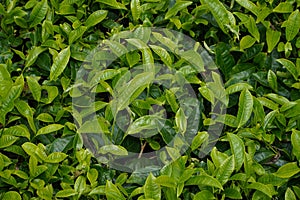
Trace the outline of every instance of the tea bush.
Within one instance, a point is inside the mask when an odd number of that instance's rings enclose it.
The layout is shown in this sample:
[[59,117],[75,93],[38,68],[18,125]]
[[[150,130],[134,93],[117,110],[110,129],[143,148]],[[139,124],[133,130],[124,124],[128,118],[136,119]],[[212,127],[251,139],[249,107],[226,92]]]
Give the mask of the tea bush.
[[[300,26],[299,0],[219,0],[182,1],[168,0],[28,0],[3,0],[0,4],[0,182],[0,199],[133,199],[185,199],[282,199],[293,200],[300,199],[300,91],[300,36],[299,32]],[[127,155],[132,152],[139,157],[119,162],[114,168],[110,161]],[[166,151],[153,155],[164,167],[143,157],[147,153],[155,152],[164,147]],[[106,135],[104,139],[94,140],[102,134]],[[100,129],[101,134],[94,134]]]

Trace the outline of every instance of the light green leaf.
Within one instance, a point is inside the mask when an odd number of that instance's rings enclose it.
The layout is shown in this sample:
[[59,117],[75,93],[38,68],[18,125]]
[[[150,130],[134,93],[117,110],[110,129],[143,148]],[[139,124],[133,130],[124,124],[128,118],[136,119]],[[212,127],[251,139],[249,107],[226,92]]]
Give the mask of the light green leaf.
[[157,54],[166,65],[170,67],[172,63],[172,59],[168,52],[168,51],[163,48],[159,46],[153,45],[149,45],[153,51]]
[[86,177],[84,176],[79,176],[76,180],[74,186],[74,190],[80,194],[81,194],[85,191],[87,186],[86,183]]
[[246,23],[245,24],[246,27],[250,33],[256,40],[258,43],[260,40],[260,34],[258,30],[258,26],[257,28],[256,23],[253,17],[250,15]]
[[96,2],[99,2],[110,6],[115,9],[122,9],[127,10],[127,9],[123,4],[118,2],[115,0],[96,0]]
[[133,18],[134,21],[137,22],[140,16],[142,11],[141,7],[140,2],[139,0],[131,0],[130,7],[131,7],[131,11]]
[[175,179],[172,177],[166,175],[162,175],[158,177],[155,180],[156,183],[161,186],[172,188],[176,188],[177,182],[176,184],[176,179]]
[[201,191],[196,194],[195,195],[193,199],[194,200],[211,200],[216,199],[211,191],[207,190],[202,190],[204,191]]
[[259,13],[259,9],[252,1],[248,0],[236,0],[237,3],[241,5],[241,6],[245,8],[257,16]]
[[67,155],[65,153],[59,152],[54,152],[50,154],[45,161],[45,162],[52,163],[58,163],[62,161],[67,158]]
[[94,12],[87,18],[87,20],[85,22],[85,26],[88,28],[92,27],[93,26],[94,26],[99,23],[105,19],[108,13],[108,11],[104,10],[98,10]]
[[30,51],[29,49],[28,57],[27,55],[25,66],[26,68],[32,65],[33,63],[34,65],[34,63],[40,54],[46,50],[47,49],[39,46],[38,47],[34,46]]
[[271,70],[269,70],[268,73],[267,77],[268,81],[269,84],[272,89],[276,92],[277,92],[278,88],[277,81],[277,77],[275,73]]
[[57,80],[57,79],[63,72],[67,65],[69,61],[70,55],[70,48],[68,45],[68,47],[62,50],[55,58],[52,66],[51,67],[50,76],[50,80]]
[[30,139],[30,135],[29,131],[25,125],[16,125],[5,129],[3,133],[3,135],[8,135],[20,137],[24,137],[28,139],[29,141]]
[[252,183],[251,184],[247,186],[247,188],[252,189],[258,190],[259,191],[265,194],[270,198],[273,198],[271,197],[277,193],[274,190],[273,186],[269,184],[267,185],[257,182],[254,182]]
[[193,177],[188,180],[185,184],[186,185],[202,185],[214,187],[218,188],[223,190],[223,188],[220,182],[216,179],[211,176],[207,175],[200,175]]
[[107,154],[109,153],[115,155],[123,156],[128,155],[128,154],[127,150],[123,147],[118,145],[116,145],[110,144],[112,145],[107,145],[103,146],[99,149],[98,153],[103,154]]
[[280,13],[289,13],[293,12],[293,7],[292,2],[280,2],[273,10],[273,12]]
[[42,113],[40,114],[35,118],[38,120],[44,122],[54,122],[54,120],[52,116],[50,114],[46,113]]
[[254,45],[256,41],[256,39],[248,35],[247,35],[243,37],[240,42],[240,48],[243,50],[248,48]]
[[160,200],[161,198],[161,189],[159,185],[155,182],[156,178],[151,174],[153,173],[150,173],[146,180],[144,187],[143,185],[144,189],[144,193],[145,197],[146,198],[157,200]]
[[283,65],[291,74],[294,78],[296,81],[298,77],[298,71],[295,65],[292,61],[282,58],[278,59],[276,61]]
[[125,200],[124,196],[123,196],[119,190],[112,182],[108,180],[106,183],[105,191],[107,200],[117,200],[115,199],[121,200]]
[[220,181],[220,183],[223,185],[228,181],[235,168],[235,164],[234,162],[235,160],[233,156],[230,156],[217,168],[215,177]]
[[179,108],[177,112],[176,111],[175,120],[176,126],[177,126],[180,132],[180,133],[184,134],[186,132],[187,124],[187,119],[183,110],[181,109],[183,108]]
[[[115,112],[118,111],[125,109],[131,102],[133,100],[132,97],[134,95],[138,95],[134,92],[137,92],[140,88],[144,88],[149,84],[151,83],[154,78],[154,74],[151,72],[147,72],[136,75],[129,83],[126,84],[126,88],[119,93],[121,94],[116,94],[118,95],[114,97],[113,104],[114,102],[113,106],[115,106],[116,110],[114,110]],[[140,93],[143,91],[139,91]]]
[[165,19],[168,19],[174,16],[181,10],[192,4],[194,2],[188,1],[179,1],[175,3],[167,12],[165,16]]
[[21,197],[19,193],[15,191],[9,191],[7,192],[3,195],[2,200],[21,200]]
[[287,41],[292,41],[299,32],[300,26],[300,16],[299,9],[298,9],[291,13],[287,21],[285,21],[281,26],[286,28],[286,37]]
[[245,148],[244,143],[240,137],[234,134],[230,133],[228,133],[227,136],[228,139],[230,144],[232,155],[234,156],[235,166],[236,171],[240,171],[239,170],[242,166],[244,162],[245,156]]
[[291,162],[293,163],[288,163],[280,167],[274,174],[275,175],[281,178],[290,178],[296,174],[300,172],[300,168],[298,167],[297,162]]
[[239,99],[239,107],[237,116],[238,124],[238,128],[239,128],[246,124],[246,123],[250,118],[252,113],[253,107],[253,98],[251,94],[248,89],[244,89],[241,93]]
[[86,26],[81,26],[79,27],[74,30],[70,32],[69,36],[69,40],[68,41],[70,46],[73,42],[74,42],[81,38],[85,32],[87,28]]
[[228,11],[222,3],[218,0],[200,0],[202,4],[207,5],[209,9],[212,13],[219,26],[223,32],[227,33],[227,28],[229,27],[234,28],[235,26],[235,19],[231,12]]
[[191,146],[192,151],[193,151],[200,147],[209,137],[208,133],[205,131],[201,131],[203,132],[198,132],[198,134],[193,138]]
[[42,1],[36,4],[31,12],[29,19],[30,23],[31,21],[30,27],[33,27],[40,23],[45,17],[47,12],[48,8],[47,0],[42,0]]
[[36,135],[36,136],[40,135],[47,134],[57,131],[63,128],[64,126],[65,125],[57,124],[53,124],[45,126],[38,130],[37,134]]
[[19,138],[11,135],[2,135],[0,138],[0,149],[10,146],[16,142]]
[[272,51],[276,46],[280,40],[281,32],[274,30],[273,30],[270,28],[268,28],[266,33],[266,37],[268,49],[268,53],[271,53]]
[[33,115],[34,113],[32,109],[25,101],[17,100],[16,102],[15,100],[15,105],[20,114],[27,118],[28,124],[29,122],[30,127],[35,134],[36,130],[35,124],[33,120]]
[[28,85],[34,99],[39,102],[41,97],[41,86],[40,86],[36,77],[28,76],[26,77]]
[[299,162],[300,160],[300,131],[293,129],[292,132],[291,138],[291,142],[293,147],[292,151],[293,153],[296,157]]
[[59,198],[64,198],[73,196],[77,194],[77,192],[73,189],[66,189],[59,191],[56,193],[56,197]]
[[286,192],[285,193],[285,200],[297,200],[297,199],[294,193],[291,188],[287,188]]
[[244,89],[253,90],[253,88],[250,84],[246,83],[235,83],[235,84],[228,86],[225,90],[227,95],[228,95],[244,90]]

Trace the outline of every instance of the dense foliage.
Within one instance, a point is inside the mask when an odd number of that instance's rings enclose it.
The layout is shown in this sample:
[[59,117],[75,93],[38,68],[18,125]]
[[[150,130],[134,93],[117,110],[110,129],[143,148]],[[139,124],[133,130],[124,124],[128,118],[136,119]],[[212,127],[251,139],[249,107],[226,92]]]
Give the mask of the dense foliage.
[[[219,0],[182,1],[168,0],[28,0],[2,0],[0,6],[0,199],[110,199],[165,199],[169,200],[182,199],[282,199],[293,200],[300,199],[300,78],[300,25],[299,0]],[[159,161],[166,164],[161,170],[154,163],[126,162],[122,165],[134,170],[129,172],[110,168],[109,158],[123,156],[133,152],[139,155],[138,161],[146,153],[158,150],[167,145],[167,150],[159,155]],[[94,145],[96,149],[87,149],[88,137],[84,138],[83,133],[93,133],[95,122],[111,143]],[[191,49],[180,54],[179,43],[187,42],[171,31],[162,33],[149,31],[140,27],[158,27],[176,31],[188,36],[195,41]],[[203,61],[199,53],[208,51],[219,70]],[[208,128],[216,126],[222,131],[221,135],[213,136]],[[103,39],[109,51],[95,50]],[[186,94],[186,85],[190,85],[195,94],[193,98]],[[166,67],[173,72],[159,76]],[[119,119],[124,124],[116,123],[117,113],[122,113]],[[152,84],[154,80],[169,80],[159,84]],[[215,110],[225,105],[226,113]],[[138,169],[147,166],[151,174]],[[115,35],[126,38],[122,43]],[[184,137],[189,137],[189,143],[185,143]],[[174,160],[168,166],[166,159]],[[90,92],[95,96],[85,95]],[[208,67],[210,71],[203,72]],[[91,51],[94,57],[90,58]]]

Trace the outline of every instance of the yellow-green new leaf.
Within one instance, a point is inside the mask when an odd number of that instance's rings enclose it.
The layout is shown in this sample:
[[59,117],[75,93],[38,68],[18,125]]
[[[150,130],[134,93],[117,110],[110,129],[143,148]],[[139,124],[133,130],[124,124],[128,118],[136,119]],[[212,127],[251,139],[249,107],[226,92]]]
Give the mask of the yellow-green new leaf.
[[94,26],[99,23],[105,19],[108,13],[108,11],[104,10],[100,10],[93,12],[87,19],[85,22],[85,26],[88,28],[92,27],[93,26]]
[[283,178],[290,178],[295,175],[299,173],[300,172],[300,168],[298,166],[297,162],[291,162],[293,163],[288,163],[280,167],[274,174],[275,175],[278,177]]
[[235,164],[235,168],[237,172],[242,166],[244,162],[245,156],[245,148],[244,143],[240,137],[234,134],[230,133],[228,133],[227,136],[228,139],[230,144],[232,155],[233,153]]
[[300,131],[294,129],[292,130],[291,141],[293,148],[292,153],[293,151],[293,153],[296,157],[299,162],[300,160]]
[[134,21],[137,22],[139,18],[142,11],[140,4],[140,1],[138,0],[131,0],[131,4],[130,4],[132,16]]
[[192,4],[194,2],[188,1],[179,1],[175,3],[175,5],[171,7],[168,11],[165,16],[165,19],[168,19],[174,16],[181,10]]
[[159,185],[155,182],[156,178],[151,174],[153,173],[150,173],[146,180],[144,187],[144,192],[145,198],[153,199],[156,200],[160,200],[161,198],[161,189]]
[[246,124],[246,123],[250,118],[252,113],[253,107],[253,98],[251,94],[248,89],[246,89],[242,91],[239,98],[239,107],[237,117],[238,124],[238,128],[239,128]]
[[291,74],[294,78],[296,81],[298,77],[299,76],[298,71],[295,65],[292,61],[282,58],[281,59],[277,59],[276,61],[283,65]]
[[38,130],[37,134],[36,135],[36,136],[41,135],[48,134],[59,130],[63,128],[64,126],[65,125],[57,124],[50,124],[52,125],[45,126]]
[[57,79],[62,73],[66,67],[69,61],[70,55],[70,48],[68,45],[68,47],[64,49],[55,57],[53,65],[51,66],[50,75],[50,80],[57,80]]
[[287,21],[285,21],[281,26],[286,28],[286,37],[287,41],[292,41],[299,32],[300,26],[300,16],[299,9],[298,9],[291,13]]
[[276,46],[280,40],[281,32],[274,30],[273,30],[270,28],[268,28],[266,33],[266,37],[268,49],[268,53],[271,53],[272,51]]

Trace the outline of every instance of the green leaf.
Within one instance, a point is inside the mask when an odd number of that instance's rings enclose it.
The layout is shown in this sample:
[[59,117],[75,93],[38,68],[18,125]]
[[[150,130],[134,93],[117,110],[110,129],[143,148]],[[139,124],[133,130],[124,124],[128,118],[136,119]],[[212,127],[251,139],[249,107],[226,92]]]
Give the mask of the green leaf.
[[38,120],[44,122],[54,122],[54,120],[52,116],[50,114],[46,113],[42,113],[40,114],[35,118]]
[[67,158],[67,155],[65,153],[59,152],[54,152],[50,154],[45,161],[45,162],[52,163],[57,163],[61,162]]
[[27,76],[26,79],[30,90],[34,99],[39,102],[41,98],[41,89],[42,91],[41,87],[38,82],[37,78],[31,76]]
[[172,63],[172,59],[168,52],[168,51],[163,48],[159,46],[153,45],[149,45],[151,48],[161,59],[167,66],[171,66]]
[[188,180],[185,184],[186,185],[202,185],[214,187],[218,188],[223,190],[223,188],[220,182],[216,179],[211,176],[207,175],[200,175],[193,177]]
[[50,80],[54,80],[55,81],[63,72],[67,65],[69,61],[70,55],[70,48],[68,45],[68,47],[62,50],[55,58],[52,66],[51,67],[50,76]]
[[187,117],[185,115],[184,110],[183,112],[182,108],[179,108],[177,112],[176,111],[175,120],[176,126],[177,126],[180,132],[180,133],[184,134],[186,132],[187,124]]
[[225,7],[219,0],[200,0],[201,3],[208,6],[209,9],[212,13],[219,26],[224,33],[227,33],[227,31],[226,27],[234,27],[235,25],[235,19],[234,17]]
[[299,162],[300,160],[300,131],[293,129],[292,132],[291,139],[292,147],[293,147],[292,151],[293,153],[296,157]]
[[27,68],[28,67],[34,64],[40,54],[46,50],[47,49],[39,46],[38,47],[34,46],[30,51],[29,49],[28,57],[27,55],[25,67]]
[[87,20],[85,22],[85,26],[88,28],[92,27],[93,26],[94,26],[99,23],[105,19],[108,13],[108,11],[104,10],[98,10],[94,12],[87,18]]
[[2,135],[0,138],[0,149],[7,147],[15,143],[19,138],[11,135]]
[[216,199],[211,191],[207,190],[202,190],[204,191],[201,191],[195,194],[195,195],[193,199],[194,200],[203,200],[201,199],[205,200],[203,199],[207,200],[211,200]]
[[268,73],[267,77],[268,81],[269,84],[272,89],[273,89],[276,93],[278,89],[277,78],[276,74],[271,70],[269,70]]
[[291,190],[293,189],[287,188],[287,189],[285,193],[285,200],[296,200],[297,199],[293,191]]
[[176,113],[179,107],[177,101],[176,102],[176,97],[173,91],[171,90],[166,90],[166,97],[167,101],[171,107],[172,111],[175,113]]
[[133,18],[133,19],[136,23],[140,17],[142,10],[140,5],[140,1],[138,0],[132,0],[130,4],[131,11]]
[[241,39],[240,44],[240,48],[243,50],[248,48],[254,45],[256,41],[256,39],[248,35],[246,36],[245,36]]
[[107,181],[106,184],[105,191],[107,200],[117,200],[115,199],[121,200],[125,200],[124,196],[123,196],[119,190],[111,181]]
[[47,12],[48,8],[47,0],[42,0],[42,1],[36,4],[31,12],[29,19],[30,23],[31,21],[30,27],[33,27],[40,23],[45,17]]
[[98,2],[111,6],[113,8],[118,9],[122,9],[127,10],[127,9],[123,4],[118,2],[115,0],[96,0],[96,2]]
[[28,122],[30,126],[30,127],[35,134],[36,130],[35,124],[33,120],[33,116],[34,112],[33,112],[31,107],[25,102],[20,100],[16,100],[18,101],[15,101],[15,106],[21,115],[22,115],[27,118]]
[[[114,97],[113,103],[115,104],[116,108],[115,112],[118,111],[125,109],[131,102],[131,101],[135,99],[132,99],[133,95],[137,95],[135,92],[142,88],[146,87],[147,85],[151,83],[154,77],[153,73],[151,72],[147,72],[136,75],[128,84],[127,82],[126,88],[122,91],[118,95]],[[143,91],[139,91],[140,94]]]
[[86,183],[86,177],[82,176],[79,176],[76,180],[74,185],[74,189],[77,193],[81,194],[85,191],[87,186]]
[[165,19],[169,19],[177,14],[177,13],[193,3],[194,2],[188,1],[179,1],[175,3],[167,12],[165,16]]
[[216,177],[220,182],[223,185],[228,181],[235,168],[235,164],[234,162],[235,160],[233,156],[230,156],[221,164],[216,171]]
[[158,177],[155,180],[156,183],[161,186],[172,188],[176,188],[177,182],[176,184],[176,180],[172,177],[166,175],[162,175]]
[[65,190],[61,190],[56,193],[56,197],[59,198],[65,198],[73,196],[74,196],[78,193],[73,189],[63,189]]
[[243,7],[250,11],[257,16],[259,13],[259,9],[252,1],[248,0],[237,0],[235,1]]
[[21,200],[21,197],[19,193],[15,191],[9,191],[7,192],[2,196],[2,200],[13,200],[11,199],[16,200]]
[[110,144],[112,145],[107,145],[103,146],[99,149],[98,153],[105,154],[109,153],[115,155],[124,156],[128,155],[128,153],[127,151],[124,147],[117,145]]
[[300,14],[298,9],[291,13],[287,21],[285,21],[281,26],[286,28],[286,37],[287,41],[292,41],[299,32],[300,26]]
[[268,49],[268,53],[271,53],[272,51],[276,46],[280,40],[281,32],[273,30],[270,28],[268,28],[266,33],[266,37]]
[[231,199],[243,199],[243,197],[238,189],[232,188],[226,188],[224,191],[225,196]]
[[240,137],[234,134],[230,133],[228,133],[227,136],[230,143],[231,151],[234,157],[235,164],[235,168],[237,172],[242,166],[244,162],[245,156],[245,148],[244,143]]
[[245,24],[245,25],[250,33],[256,40],[258,43],[260,40],[260,34],[257,27],[256,23],[253,17],[250,14],[249,18]]
[[276,61],[283,65],[291,74],[294,78],[296,81],[298,77],[299,76],[298,71],[294,63],[289,60],[282,58],[281,59],[277,59]]
[[288,163],[280,167],[274,174],[275,175],[281,178],[290,178],[296,174],[300,172],[300,168],[298,167],[297,162],[290,162],[292,163]]
[[280,2],[273,10],[273,12],[280,13],[289,13],[293,12],[293,7],[292,2]]
[[197,132],[199,133],[193,138],[192,143],[190,148],[193,150],[191,151],[193,151],[200,147],[209,137],[208,133],[205,131],[201,132]]
[[57,124],[53,124],[45,126],[38,130],[37,134],[36,135],[36,136],[41,135],[48,134],[59,130],[63,128],[64,126],[65,125]]
[[248,89],[244,89],[241,93],[239,99],[239,107],[237,116],[238,124],[238,128],[239,128],[246,124],[247,122],[250,118],[252,113],[253,107],[253,98],[251,94]]
[[156,200],[160,200],[161,198],[161,189],[159,185],[155,182],[156,180],[156,178],[150,173],[146,180],[144,187],[144,192],[145,198],[153,199]]
[[273,198],[271,197],[277,193],[274,190],[273,186],[269,184],[270,185],[266,185],[258,182],[255,182],[251,183],[251,184],[247,186],[247,188],[252,189],[258,190],[259,191],[265,194],[270,198]]
[[[81,26],[79,27],[74,30],[70,32],[69,37],[69,45],[70,45],[74,42],[81,38],[85,32],[87,28],[86,26]],[[67,51],[69,55],[68,57],[70,57],[70,53],[69,46]],[[66,53],[67,54],[63,56],[65,56],[68,54]],[[62,52],[64,51],[63,49]]]
[[25,125],[16,125],[5,129],[3,133],[3,135],[8,135],[20,137],[24,137],[28,139],[29,141],[30,139],[30,135],[29,131]]
[[37,190],[37,195],[41,198],[46,200],[50,200],[52,199],[53,191],[53,186],[50,184],[45,187]]
[[231,85],[225,89],[227,95],[228,95],[244,90],[244,89],[253,90],[253,87],[247,83],[236,83],[232,85]]

